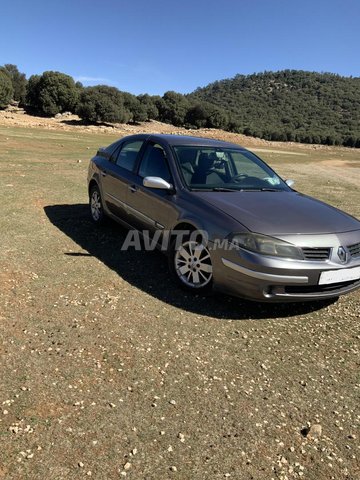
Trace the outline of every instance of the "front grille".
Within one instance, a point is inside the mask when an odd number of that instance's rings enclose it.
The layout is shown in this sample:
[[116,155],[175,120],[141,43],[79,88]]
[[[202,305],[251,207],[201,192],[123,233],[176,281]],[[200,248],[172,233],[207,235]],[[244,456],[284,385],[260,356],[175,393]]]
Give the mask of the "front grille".
[[348,247],[350,253],[352,257],[356,258],[360,257],[360,243],[359,243],[352,245]]
[[303,247],[302,250],[304,257],[306,260],[319,261],[324,261],[329,259],[330,257],[330,253],[331,249],[329,248],[313,248]]

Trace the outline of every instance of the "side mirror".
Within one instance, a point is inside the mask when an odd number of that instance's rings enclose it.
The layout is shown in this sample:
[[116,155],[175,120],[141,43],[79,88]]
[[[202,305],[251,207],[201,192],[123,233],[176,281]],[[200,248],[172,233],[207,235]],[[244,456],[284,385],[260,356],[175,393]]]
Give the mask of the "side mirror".
[[290,188],[294,185],[295,181],[291,179],[287,179],[285,182]]
[[173,186],[165,180],[159,177],[155,177],[149,176],[150,177],[145,177],[143,180],[143,186],[150,188],[166,190],[172,190]]

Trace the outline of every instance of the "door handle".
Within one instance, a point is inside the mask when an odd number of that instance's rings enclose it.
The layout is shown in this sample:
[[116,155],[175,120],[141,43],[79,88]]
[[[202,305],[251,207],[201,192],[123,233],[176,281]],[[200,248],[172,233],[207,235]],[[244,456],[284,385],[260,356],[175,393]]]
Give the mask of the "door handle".
[[135,185],[131,185],[133,186],[129,186],[129,190],[133,193],[135,193],[138,189],[139,188]]

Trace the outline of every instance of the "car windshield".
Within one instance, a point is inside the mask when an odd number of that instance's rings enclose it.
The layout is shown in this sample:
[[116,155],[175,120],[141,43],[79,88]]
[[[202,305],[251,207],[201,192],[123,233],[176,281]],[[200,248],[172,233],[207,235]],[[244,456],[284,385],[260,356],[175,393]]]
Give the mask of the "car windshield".
[[185,183],[191,190],[220,191],[289,191],[289,187],[277,176],[273,170],[269,167],[254,154],[245,150],[204,146],[174,146],[178,164],[182,173]]

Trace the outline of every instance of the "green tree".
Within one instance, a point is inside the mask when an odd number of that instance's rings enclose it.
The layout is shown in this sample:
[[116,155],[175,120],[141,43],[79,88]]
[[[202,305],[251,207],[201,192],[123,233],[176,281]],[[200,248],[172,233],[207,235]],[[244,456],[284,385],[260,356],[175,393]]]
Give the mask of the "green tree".
[[2,71],[0,71],[0,109],[7,107],[13,97],[14,90],[10,79],[8,75]]
[[59,72],[48,71],[39,76],[34,76],[30,77],[27,87],[26,104],[31,110],[38,114],[46,116],[54,116],[55,114],[67,111],[75,111],[78,100],[79,91],[72,77]]
[[185,123],[198,128],[206,127],[208,122],[209,115],[209,111],[204,104],[198,103],[193,106],[189,108],[186,114],[185,119]]
[[11,81],[14,90],[13,97],[14,100],[20,102],[20,104],[23,104],[25,100],[26,90],[26,86],[27,82],[25,74],[20,72],[19,71],[17,66],[12,64],[6,64],[0,69],[8,75]]
[[111,122],[127,123],[131,118],[131,113],[124,107],[124,98],[121,92],[114,87],[103,85],[84,88],[80,96],[77,110],[77,114],[84,120],[88,122]]
[[[138,99],[143,106],[145,110],[146,114],[146,120],[157,120],[159,117],[159,111],[156,105],[156,97],[153,97],[147,94],[142,94],[144,95],[138,95]],[[160,98],[162,97],[157,97]]]
[[135,122],[141,122],[147,120],[147,113],[144,105],[140,101],[137,97],[127,92],[120,92],[123,96],[124,100],[124,105],[126,109],[130,112],[130,121]]
[[160,113],[160,119],[166,123],[170,123],[176,126],[182,126],[185,121],[185,117],[190,105],[187,99],[181,94],[173,91],[169,91],[164,94],[163,98],[164,102],[162,111]]
[[38,109],[39,99],[39,95],[40,75],[32,75],[29,79],[26,88],[25,104],[26,108],[34,113],[37,113]]

